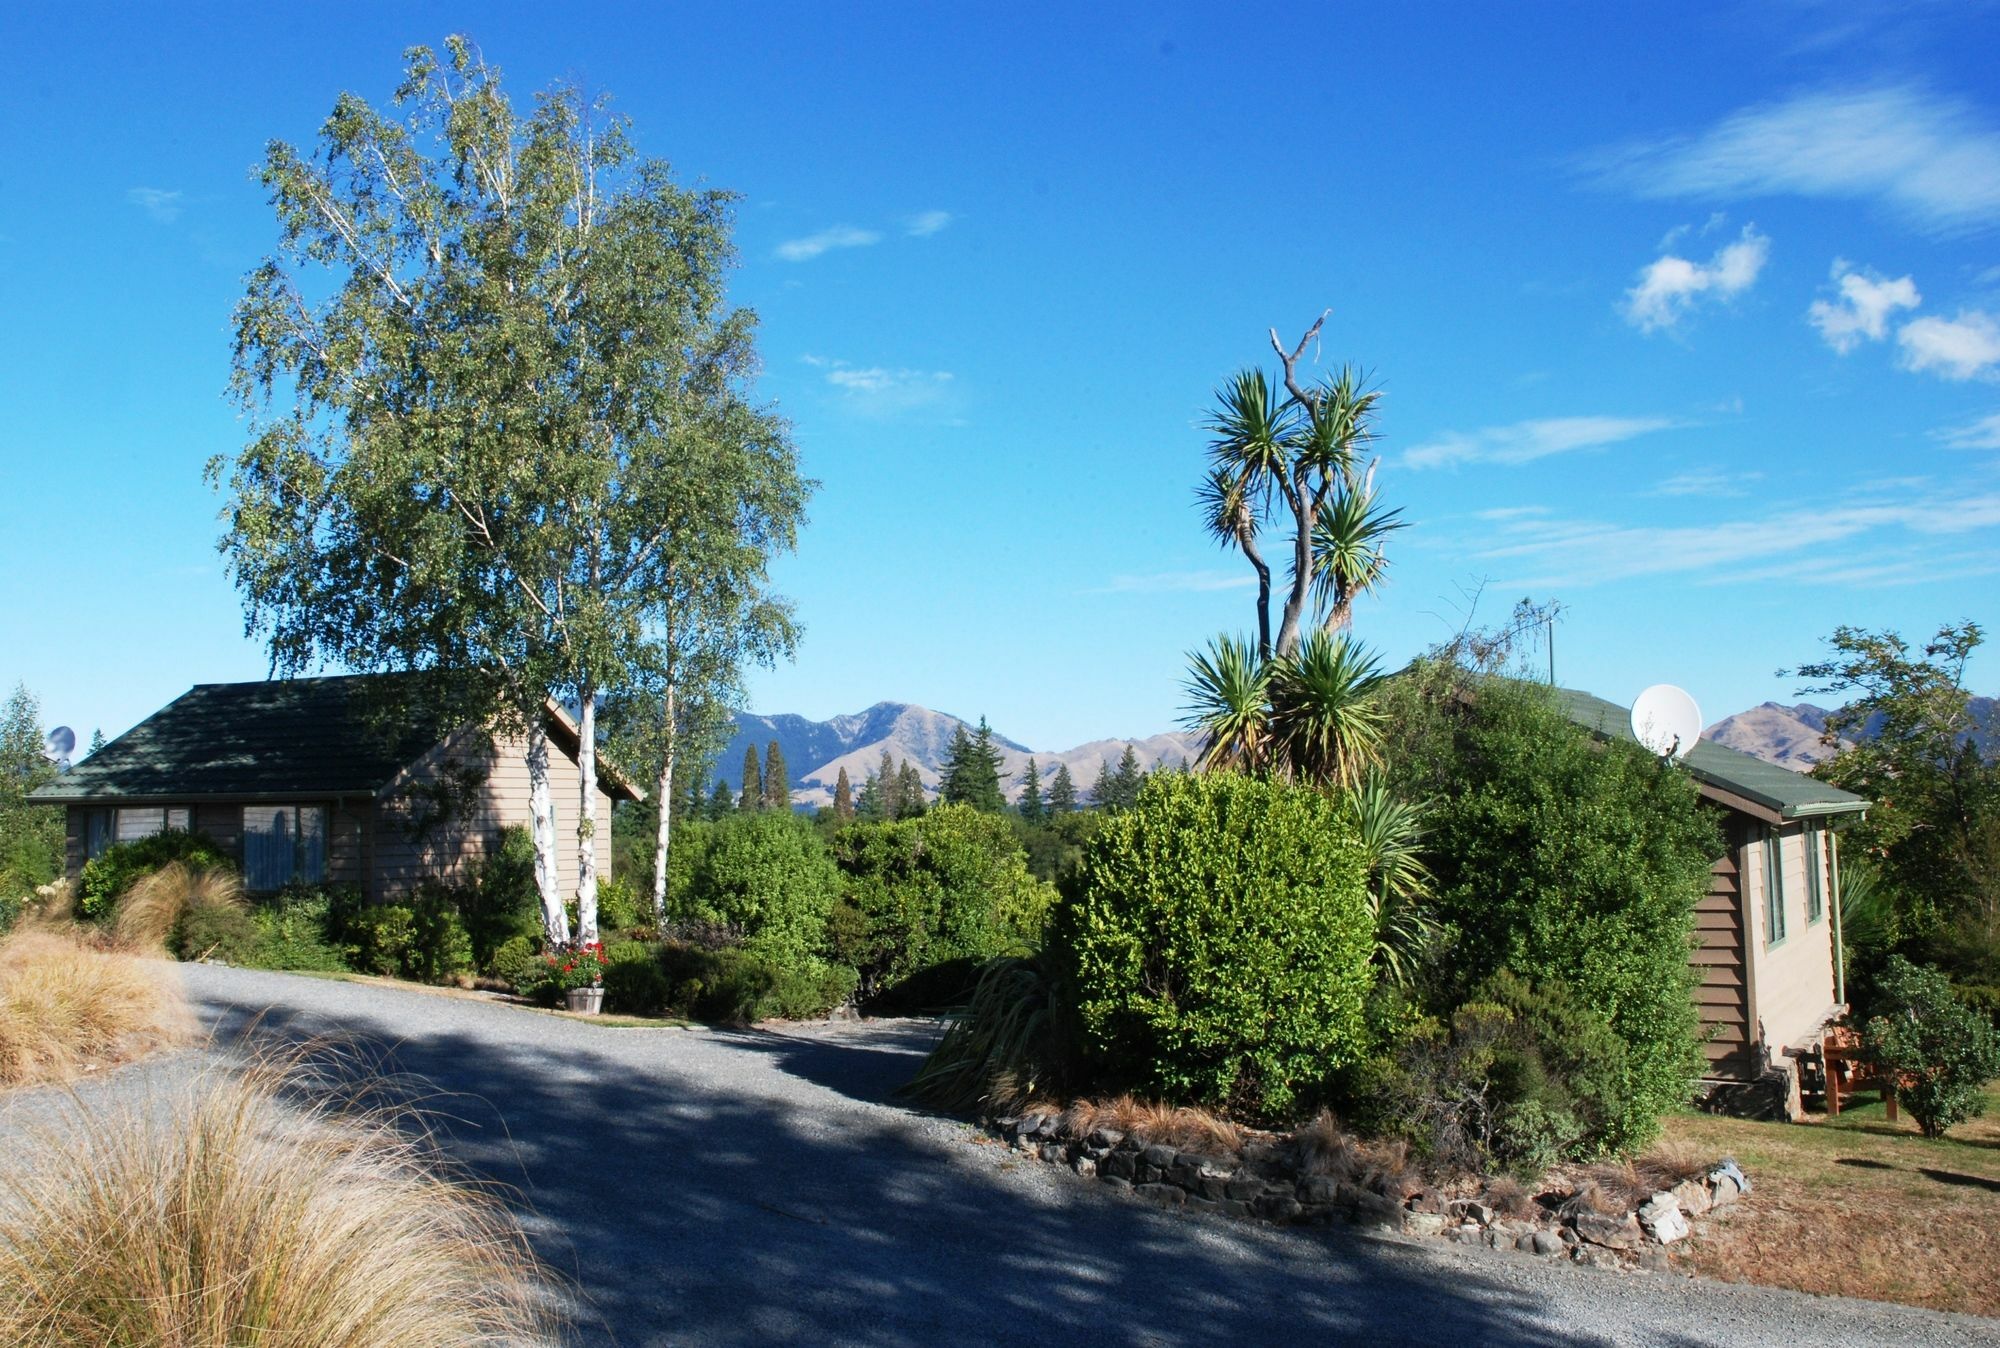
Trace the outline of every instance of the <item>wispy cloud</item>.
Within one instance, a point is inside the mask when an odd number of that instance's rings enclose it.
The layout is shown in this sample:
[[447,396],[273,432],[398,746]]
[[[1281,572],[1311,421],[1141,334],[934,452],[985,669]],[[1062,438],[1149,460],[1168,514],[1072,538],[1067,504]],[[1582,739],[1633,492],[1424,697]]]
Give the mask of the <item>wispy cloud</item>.
[[2000,413],[1994,413],[1965,424],[1940,430],[1934,434],[1949,448],[1969,450],[2000,450]]
[[135,187],[127,190],[126,197],[128,203],[140,207],[155,221],[162,224],[173,224],[183,212],[183,191],[148,187]]
[[1583,416],[1538,419],[1466,432],[1447,432],[1404,453],[1404,465],[1413,468],[1446,467],[1478,462],[1518,465],[1565,452],[1602,448],[1677,425],[1673,419],[1661,417],[1625,417]]
[[1489,522],[1502,522],[1546,515],[1551,513],[1551,507],[1540,505],[1497,507],[1475,511],[1475,518]]
[[1881,341],[1887,334],[1889,315],[1901,310],[1914,310],[1922,301],[1912,276],[1885,279],[1872,272],[1857,270],[1844,260],[1835,260],[1831,274],[1839,298],[1814,300],[1808,310],[1808,320],[1834,350],[1845,355],[1864,341]]
[[1988,228],[2000,223],[2000,132],[1972,104],[1907,85],[1809,92],[1739,110],[1697,135],[1626,145],[1594,157],[1589,166],[1600,180],[1644,197],[1710,200],[1782,195],[1878,200],[1919,228],[1940,233]]
[[2000,321],[1982,310],[1962,309],[1955,318],[1923,317],[1904,324],[1898,332],[1904,367],[1914,371],[1933,371],[1950,380],[1968,380],[2000,369]]
[[851,409],[873,416],[886,416],[938,405],[947,397],[955,378],[950,371],[854,365],[844,360],[808,355],[803,358],[807,364],[823,370],[825,382],[842,393],[843,399]]
[[1768,259],[1771,242],[1752,225],[1745,226],[1738,239],[1721,247],[1706,264],[1672,254],[1662,255],[1642,270],[1638,283],[1627,291],[1623,311],[1628,321],[1645,333],[1674,328],[1705,300],[1728,301],[1750,289]]
[[938,208],[922,212],[905,220],[905,233],[913,237],[926,237],[936,234],[952,223],[956,217],[950,212]]
[[883,236],[877,231],[844,225],[838,225],[808,236],[783,242],[775,250],[778,258],[794,262],[812,260],[832,250],[865,247],[878,243]]
[[1763,480],[1764,474],[1756,471],[1728,472],[1717,470],[1697,470],[1669,476],[1658,483],[1651,492],[1656,495],[1734,498],[1747,495],[1752,487]]
[[1113,577],[1107,584],[1083,592],[1089,594],[1149,594],[1218,592],[1250,587],[1256,583],[1256,577],[1239,572],[1199,571],[1178,571]]

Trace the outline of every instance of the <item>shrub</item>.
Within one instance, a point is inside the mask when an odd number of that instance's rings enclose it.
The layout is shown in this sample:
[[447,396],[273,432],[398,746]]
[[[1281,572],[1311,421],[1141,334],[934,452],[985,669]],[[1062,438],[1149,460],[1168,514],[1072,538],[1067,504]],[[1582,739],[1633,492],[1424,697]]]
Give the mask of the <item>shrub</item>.
[[1106,820],[1088,848],[1075,893],[1058,912],[1056,949],[1067,957],[1083,1044],[1093,1067],[1106,1078],[1173,1101],[1212,1104],[1267,1118],[1285,1115],[1318,1090],[1329,1071],[1359,1056],[1373,932],[1364,892],[1364,863],[1351,826],[1333,802],[1317,791],[1223,773],[1203,776],[1157,775],[1146,782],[1134,809]]
[[535,941],[524,935],[508,938],[495,952],[488,966],[491,974],[509,985],[518,994],[528,994],[539,979],[542,962],[537,950]]
[[638,894],[629,882],[617,877],[600,877],[598,893],[599,925],[604,932],[623,933],[651,919],[650,911],[642,908]]
[[2000,1073],[2000,1041],[1989,1018],[1959,1000],[1942,974],[1892,955],[1880,977],[1876,1005],[1880,1013],[1868,1021],[1864,1033],[1864,1046],[1883,1071],[1901,1075],[1908,1084],[1898,1087],[1897,1095],[1927,1137],[1941,1137],[1951,1126],[1984,1113],[1983,1085]]
[[384,1116],[341,1116],[327,1106],[301,1102],[274,1073],[242,1078],[205,1078],[165,1099],[133,1104],[103,1119],[76,1110],[41,1132],[38,1146],[12,1149],[0,1177],[0,1341],[29,1348],[106,1344],[314,1343],[359,1348],[422,1348],[550,1341],[538,1268],[517,1225],[491,1194],[456,1181],[424,1139],[428,1134]]
[[515,937],[538,938],[542,931],[539,890],[536,884],[533,841],[527,829],[515,827],[504,830],[499,846],[489,851],[475,867],[470,882],[453,892],[472,950],[472,957],[478,968],[491,968],[497,950]]
[[1058,992],[1048,961],[1039,957],[1001,957],[982,967],[966,1007],[953,1016],[950,1026],[905,1091],[914,1098],[935,1108],[951,1111],[1015,1109],[1032,1099],[1050,1099],[1073,1073],[1073,1033],[1066,1023],[1064,999]]
[[[734,926],[742,932],[744,949],[782,968],[808,970],[823,952],[827,918],[840,887],[840,877],[810,820],[787,812],[768,811],[739,814],[711,825],[684,825],[686,861],[669,863],[688,867],[675,917]],[[677,837],[674,853],[682,852],[684,843]]]
[[1424,694],[1424,681],[1415,678],[1397,692],[1395,786],[1405,799],[1432,799],[1430,850],[1438,914],[1457,934],[1440,967],[1450,970],[1435,1004],[1453,1007],[1503,967],[1536,986],[1562,985],[1577,1002],[1603,1013],[1627,1048],[1631,1099],[1621,1116],[1653,1116],[1686,1103],[1702,1065],[1688,956],[1695,904],[1707,892],[1711,864],[1721,851],[1717,825],[1687,774],[1664,767],[1634,743],[1598,741],[1567,719],[1547,688],[1482,678],[1460,694]]
[[657,948],[634,941],[620,941],[608,946],[605,953],[606,966],[603,973],[606,1009],[624,1014],[653,1015],[666,1008],[673,993],[673,985],[660,961]]
[[78,909],[82,916],[96,921],[110,915],[117,900],[140,878],[176,861],[202,870],[235,869],[234,861],[204,835],[181,830],[167,830],[142,839],[113,845],[83,865],[80,879]]
[[819,1016],[844,1003],[855,992],[854,970],[813,960],[802,966],[786,966],[742,948],[711,950],[680,942],[668,942],[661,947],[659,959],[673,989],[665,1009],[706,1020],[750,1024],[767,1019],[805,1019]]
[[299,885],[284,890],[269,903],[255,905],[250,911],[259,933],[258,963],[263,967],[282,970],[339,971],[349,967],[348,952],[330,940],[332,903],[325,890]]
[[186,919],[198,910],[231,909],[240,912],[244,909],[240,880],[232,869],[194,867],[176,860],[143,875],[129,886],[110,914],[112,930],[119,944],[136,951],[158,951],[173,941],[177,951],[182,945],[176,934]]
[[212,960],[244,967],[260,967],[264,949],[262,932],[247,906],[238,905],[214,905],[190,908],[175,926],[170,948],[176,958],[186,961]]
[[430,983],[442,983],[455,980],[469,973],[474,966],[473,948],[457,906],[457,893],[450,886],[427,884],[419,887],[412,897],[411,942],[403,961],[402,976]]
[[880,999],[928,971],[955,965],[955,975],[910,988],[899,1004],[932,1005],[963,998],[982,962],[998,956],[1024,953],[1038,941],[1056,897],[1054,889],[1031,875],[1017,832],[1007,819],[962,805],[942,805],[920,816],[887,823],[857,823],[840,830],[833,842],[834,855],[846,877],[845,894],[827,929],[832,957],[858,969],[865,995]]
[[[68,1079],[88,1068],[125,1060],[186,1039],[192,1023],[173,974],[160,964],[120,952],[89,948],[74,930],[23,927],[0,941],[0,1085],[11,1086]],[[0,1290],[0,1303],[12,1300]],[[0,1341],[18,1341],[0,1334]]]
[[353,965],[359,971],[385,976],[401,976],[410,963],[416,940],[416,915],[410,907],[391,904],[372,905],[364,904],[346,916],[341,933],[342,939],[354,950]]

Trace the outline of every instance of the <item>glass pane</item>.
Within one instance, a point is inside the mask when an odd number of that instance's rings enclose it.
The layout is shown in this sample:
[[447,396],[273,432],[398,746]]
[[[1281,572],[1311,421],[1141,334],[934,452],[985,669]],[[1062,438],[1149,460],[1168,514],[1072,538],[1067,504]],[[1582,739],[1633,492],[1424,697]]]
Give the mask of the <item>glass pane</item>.
[[327,810],[321,806],[304,806],[297,809],[297,826],[298,848],[295,878],[308,883],[322,883],[325,877],[327,854]]
[[243,857],[246,889],[260,892],[280,889],[292,878],[294,867],[295,812],[291,807],[245,806],[243,812]]
[[166,807],[166,827],[171,830],[190,831],[190,812],[188,807]]
[[160,808],[120,808],[117,812],[117,841],[122,843],[139,840],[160,833],[165,826],[165,811]]
[[115,841],[115,811],[108,808],[95,808],[88,811],[86,818],[86,856],[93,859],[102,854]]

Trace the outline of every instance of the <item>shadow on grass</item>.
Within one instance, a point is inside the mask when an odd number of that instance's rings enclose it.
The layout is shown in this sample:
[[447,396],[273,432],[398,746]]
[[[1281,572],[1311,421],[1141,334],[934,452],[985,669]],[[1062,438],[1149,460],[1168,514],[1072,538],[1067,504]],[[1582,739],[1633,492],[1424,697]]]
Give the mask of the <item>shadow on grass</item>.
[[1055,1175],[1050,1186],[1021,1184],[911,1113],[874,1108],[907,1079],[937,1028],[895,1023],[824,1035],[747,1030],[651,1036],[541,1019],[459,1003],[450,1011],[318,982],[279,993],[299,1010],[266,1014],[245,989],[194,996],[222,1044],[246,1037],[266,1050],[329,1034],[381,1041],[381,1066],[432,1082],[436,1129],[447,1152],[485,1179],[520,1190],[537,1250],[581,1291],[580,1340],[616,1344],[813,1342],[1038,1344],[1081,1340],[1115,1344],[1348,1342],[1515,1346],[1604,1342],[1544,1318],[1538,1299],[1462,1263],[1445,1272],[1347,1231],[1302,1236],[1175,1217]]
[[1925,1167],[1918,1167],[1918,1173],[1937,1182],[1957,1186],[1980,1188],[1988,1192],[2000,1193],[2000,1180]]

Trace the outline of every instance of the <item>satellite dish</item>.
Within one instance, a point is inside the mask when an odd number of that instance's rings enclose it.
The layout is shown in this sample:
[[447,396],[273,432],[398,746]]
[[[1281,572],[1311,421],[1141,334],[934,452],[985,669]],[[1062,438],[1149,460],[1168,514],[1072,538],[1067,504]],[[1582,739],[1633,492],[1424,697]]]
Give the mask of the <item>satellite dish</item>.
[[75,748],[76,740],[74,732],[68,726],[56,726],[45,735],[44,756],[52,762],[61,763],[67,760]]
[[1679,761],[1699,739],[1703,725],[1699,708],[1690,694],[1675,685],[1660,684],[1646,688],[1635,701],[1630,714],[1633,734],[1641,744],[1662,758]]

